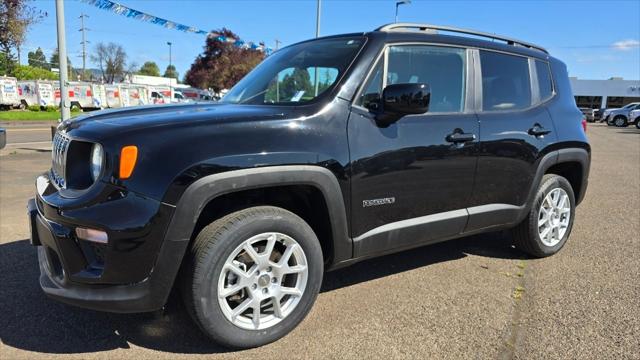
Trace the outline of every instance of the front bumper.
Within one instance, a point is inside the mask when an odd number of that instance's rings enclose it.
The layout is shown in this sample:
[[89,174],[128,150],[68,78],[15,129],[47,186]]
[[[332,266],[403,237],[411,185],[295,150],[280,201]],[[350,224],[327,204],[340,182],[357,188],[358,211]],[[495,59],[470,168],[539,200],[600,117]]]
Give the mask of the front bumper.
[[[170,291],[186,245],[183,241],[167,241],[164,237],[166,226],[173,212],[173,207],[118,188],[118,197],[100,196],[71,204],[62,199],[49,182],[46,174],[38,178],[38,193],[35,199],[29,200],[28,207],[29,223],[31,227],[31,243],[37,247],[40,270],[40,284],[44,292],[52,298],[72,305],[104,311],[119,312],[143,312],[157,310],[163,306]],[[109,241],[105,246],[76,238],[74,229],[79,226],[101,229],[109,233]],[[98,194],[112,193],[113,189],[106,183]]]

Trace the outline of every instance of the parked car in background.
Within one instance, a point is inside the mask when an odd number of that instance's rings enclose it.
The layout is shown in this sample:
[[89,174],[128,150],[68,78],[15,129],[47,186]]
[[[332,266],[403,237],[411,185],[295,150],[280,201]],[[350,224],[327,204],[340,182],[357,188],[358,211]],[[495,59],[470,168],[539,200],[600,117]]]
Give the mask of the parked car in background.
[[585,120],[588,122],[594,122],[595,120],[595,109],[587,108],[582,107],[584,108],[579,108],[581,112],[585,115]]
[[625,105],[623,108],[605,109],[603,113],[602,121],[606,121],[609,126],[625,127],[628,125],[629,117],[629,113],[634,110],[640,109],[640,102],[636,102]]
[[185,97],[183,93],[179,91],[175,91],[174,89],[173,93],[173,97],[172,102],[175,103],[187,103],[192,102],[194,101],[189,98]]
[[629,117],[630,122],[635,125],[636,128],[640,129],[640,109],[637,109],[630,112]]
[[0,128],[0,149],[3,149],[6,145],[6,131],[4,128]]
[[170,99],[165,96],[162,92],[158,91],[151,91],[150,100],[152,104],[166,104],[171,102]]
[[[310,311],[319,292],[325,272],[367,259],[477,233],[511,230],[516,247],[536,258],[557,254],[567,242],[588,184],[591,151],[581,113],[576,106],[565,64],[539,46],[493,34],[424,24],[390,24],[369,32],[325,37],[290,45],[269,56],[216,103],[177,104],[85,114],[60,124],[53,140],[52,168],[37,178],[34,197],[28,203],[31,243],[37,247],[41,288],[50,297],[72,305],[113,312],[147,312],[163,308],[171,291],[181,291],[186,309],[201,330],[214,341],[232,348],[256,347],[277,340],[294,329]],[[323,74],[314,87],[310,82],[282,83],[290,73]],[[472,36],[440,35],[439,30]]]
[[3,76],[0,79],[0,109],[3,109],[17,107],[20,103],[18,95],[17,84],[16,78]]

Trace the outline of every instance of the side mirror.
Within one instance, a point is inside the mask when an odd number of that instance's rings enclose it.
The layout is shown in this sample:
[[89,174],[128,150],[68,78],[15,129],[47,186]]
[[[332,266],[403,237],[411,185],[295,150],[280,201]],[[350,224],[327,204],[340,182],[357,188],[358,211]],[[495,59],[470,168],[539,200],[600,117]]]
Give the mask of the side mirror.
[[378,122],[383,125],[387,126],[406,115],[413,114],[422,114],[427,112],[429,108],[430,97],[431,93],[429,85],[422,83],[404,83],[400,84],[394,84],[386,86],[382,95],[382,110],[377,117]]

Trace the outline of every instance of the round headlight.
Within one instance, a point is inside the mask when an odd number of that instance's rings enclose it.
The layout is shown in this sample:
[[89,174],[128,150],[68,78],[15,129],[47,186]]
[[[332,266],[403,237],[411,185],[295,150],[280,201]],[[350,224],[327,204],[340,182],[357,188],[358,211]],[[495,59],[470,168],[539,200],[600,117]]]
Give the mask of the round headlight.
[[91,161],[90,169],[93,182],[99,177],[102,170],[103,160],[103,150],[101,145],[96,143],[92,146]]

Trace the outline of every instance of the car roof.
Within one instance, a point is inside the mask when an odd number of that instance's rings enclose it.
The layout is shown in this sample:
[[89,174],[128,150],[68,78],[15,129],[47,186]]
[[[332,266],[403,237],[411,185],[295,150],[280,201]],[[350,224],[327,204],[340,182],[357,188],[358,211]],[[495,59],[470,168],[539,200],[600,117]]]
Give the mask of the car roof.
[[441,33],[410,31],[375,31],[366,34],[373,38],[378,38],[388,43],[399,42],[427,42],[441,44],[446,44],[455,45],[472,48],[479,48],[495,50],[505,52],[547,60],[550,58],[549,54],[537,49],[500,42],[490,41],[475,37],[465,36],[446,35]]

